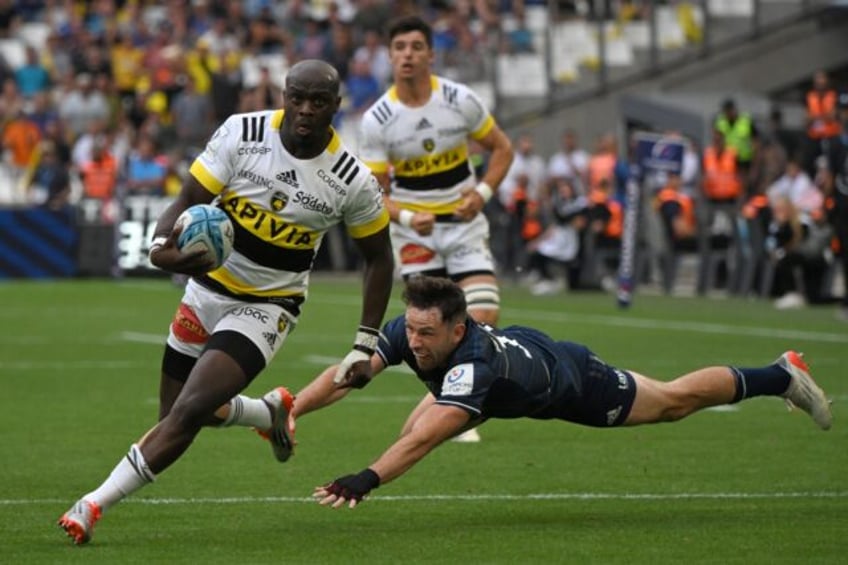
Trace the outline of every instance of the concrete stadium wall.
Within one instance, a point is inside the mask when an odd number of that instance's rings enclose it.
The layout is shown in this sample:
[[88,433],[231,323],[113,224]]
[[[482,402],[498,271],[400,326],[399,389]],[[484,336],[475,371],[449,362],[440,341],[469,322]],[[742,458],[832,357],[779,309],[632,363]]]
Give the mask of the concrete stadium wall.
[[[776,91],[809,79],[815,70],[841,67],[848,64],[848,24],[843,21],[824,27],[816,19],[809,19],[714,54],[703,57],[657,76],[618,88],[547,115],[525,121],[504,124],[511,137],[522,131],[532,130],[536,139],[537,151],[547,157],[558,149],[560,134],[568,126],[579,133],[584,148],[590,149],[594,140],[604,132],[619,132],[621,125],[620,98],[628,94],[683,94],[687,93],[710,94],[703,99],[711,101],[740,93],[768,96]],[[702,109],[707,114],[717,111],[717,107]]]

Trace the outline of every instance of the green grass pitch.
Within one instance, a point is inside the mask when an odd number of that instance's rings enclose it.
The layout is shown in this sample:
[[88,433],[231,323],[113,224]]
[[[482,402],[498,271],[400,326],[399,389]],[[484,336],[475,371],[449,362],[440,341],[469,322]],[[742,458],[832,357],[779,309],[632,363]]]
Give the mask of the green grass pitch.
[[[109,510],[98,524],[91,545],[74,548],[54,522],[76,498],[98,485],[128,448],[155,421],[161,344],[181,292],[165,280],[0,283],[0,455],[0,563],[602,563],[845,563],[848,558],[848,388],[848,326],[834,319],[832,308],[778,311],[765,301],[638,296],[629,311],[617,310],[610,295],[585,293],[536,298],[519,288],[504,288],[502,322],[534,325],[560,338],[585,343],[608,362],[665,380],[707,364],[762,365],[790,347],[804,352],[819,383],[833,399],[834,428],[822,433],[803,412],[788,413],[778,398],[753,399],[728,410],[707,410],[679,423],[600,431],[560,422],[492,421],[481,427],[481,444],[444,444],[398,481],[381,487],[357,509],[328,510],[309,499],[314,486],[365,467],[393,441],[405,417],[425,391],[407,372],[392,370],[338,404],[299,420],[297,453],[285,466],[276,463],[267,444],[246,429],[204,430],[184,458],[138,494]],[[359,281],[316,277],[302,319],[275,362],[247,390],[255,396],[281,383],[297,391],[324,367],[347,352],[359,321]],[[397,315],[403,306],[395,297],[388,314]]]

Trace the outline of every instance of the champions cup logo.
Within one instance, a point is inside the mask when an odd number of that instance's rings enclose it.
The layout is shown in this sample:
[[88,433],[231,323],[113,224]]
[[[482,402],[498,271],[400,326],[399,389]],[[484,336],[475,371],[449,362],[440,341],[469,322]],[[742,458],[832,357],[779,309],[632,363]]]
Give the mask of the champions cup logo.
[[428,152],[432,152],[434,150],[435,146],[435,142],[432,138],[428,138],[423,140],[422,145],[424,149]]
[[659,139],[652,144],[649,151],[642,164],[645,168],[655,171],[663,171],[675,173],[679,173],[681,168],[683,155],[683,145],[679,140],[665,139]]
[[273,194],[271,198],[271,207],[274,211],[278,212],[283,210],[288,202],[288,196],[284,193],[278,191]]
[[464,373],[465,373],[464,369],[460,368],[455,368],[449,372],[447,376],[447,382],[454,383],[463,377]]

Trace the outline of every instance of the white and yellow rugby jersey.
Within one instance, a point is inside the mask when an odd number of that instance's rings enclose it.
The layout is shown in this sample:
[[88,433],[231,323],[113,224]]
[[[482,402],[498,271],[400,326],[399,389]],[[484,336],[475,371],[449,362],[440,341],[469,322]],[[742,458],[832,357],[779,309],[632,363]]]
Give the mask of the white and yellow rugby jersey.
[[398,99],[395,87],[391,87],[363,116],[359,157],[376,173],[392,173],[391,198],[403,208],[415,211],[427,211],[436,214],[452,214],[461,199],[461,190],[475,183],[472,166],[469,161],[467,138],[480,139],[489,133],[496,123],[479,97],[465,85],[431,75],[432,94],[429,101],[421,107],[407,107]]
[[343,222],[352,238],[363,238],[378,232],[388,224],[388,214],[383,206],[380,186],[368,168],[346,147],[335,131],[325,152],[312,159],[301,160],[294,157],[284,148],[279,132],[284,116],[282,109],[233,115],[218,128],[204,150],[191,165],[190,171],[205,188],[218,197],[217,205],[227,212],[235,228],[234,250],[222,266],[205,277],[205,282],[222,292],[268,299],[288,297],[305,297],[310,269],[323,237],[330,227]]

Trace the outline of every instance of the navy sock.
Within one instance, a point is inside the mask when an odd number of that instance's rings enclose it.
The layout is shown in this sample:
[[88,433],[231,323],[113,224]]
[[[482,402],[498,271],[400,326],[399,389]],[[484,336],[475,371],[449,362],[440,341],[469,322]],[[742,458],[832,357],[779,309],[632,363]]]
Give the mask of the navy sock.
[[789,387],[791,376],[785,369],[776,363],[765,367],[757,368],[743,368],[729,367],[736,380],[736,394],[731,402],[735,403],[747,398],[766,395],[775,396],[783,394]]

